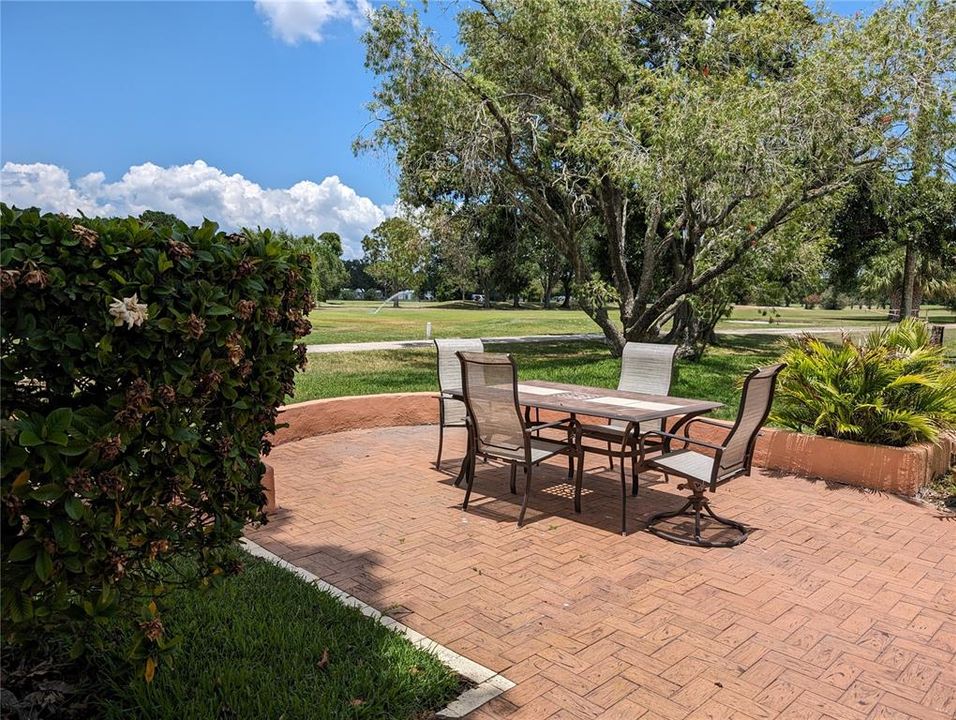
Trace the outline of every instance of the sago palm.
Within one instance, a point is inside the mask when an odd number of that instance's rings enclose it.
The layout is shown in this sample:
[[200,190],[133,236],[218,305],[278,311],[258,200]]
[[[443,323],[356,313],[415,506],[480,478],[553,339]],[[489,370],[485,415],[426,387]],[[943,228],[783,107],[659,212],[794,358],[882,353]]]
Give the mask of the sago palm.
[[956,429],[956,370],[946,368],[942,348],[929,345],[929,329],[921,320],[907,320],[894,327],[873,332],[860,344],[845,336],[839,345],[830,345],[817,338],[805,336],[794,341],[784,357],[787,367],[780,376],[773,418],[777,424],[803,432],[870,443],[900,446],[936,439],[941,431]]

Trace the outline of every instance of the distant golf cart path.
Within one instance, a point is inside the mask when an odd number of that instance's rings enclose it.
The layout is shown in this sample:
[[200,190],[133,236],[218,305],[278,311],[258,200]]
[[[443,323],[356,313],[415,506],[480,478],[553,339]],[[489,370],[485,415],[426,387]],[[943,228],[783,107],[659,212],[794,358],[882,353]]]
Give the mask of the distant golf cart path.
[[[717,334],[736,335],[765,335],[794,336],[806,333],[819,334],[864,333],[874,330],[874,326],[834,327],[807,327],[793,328],[771,327],[767,325],[754,326],[748,322],[749,327],[722,328],[717,330]],[[346,343],[314,344],[307,345],[307,353],[329,353],[394,350],[429,347],[434,341],[423,339],[421,340],[406,340]],[[600,333],[578,333],[572,334],[510,336],[483,337],[481,341],[491,344],[542,343],[573,341],[604,341],[604,335]],[[947,334],[956,328],[956,324],[947,324]]]

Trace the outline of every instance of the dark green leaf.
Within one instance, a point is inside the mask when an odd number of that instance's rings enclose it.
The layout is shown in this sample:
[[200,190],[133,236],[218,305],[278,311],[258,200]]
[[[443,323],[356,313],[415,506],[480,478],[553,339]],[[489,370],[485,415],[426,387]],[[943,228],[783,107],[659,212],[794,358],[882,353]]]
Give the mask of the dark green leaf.
[[8,562],[20,562],[34,557],[38,544],[33,538],[28,538],[19,541],[11,550],[7,558]]
[[30,496],[35,499],[41,501],[49,501],[57,499],[64,491],[61,485],[53,483],[48,483],[30,492]]
[[53,570],[53,563],[50,554],[44,549],[37,553],[34,565],[34,569],[37,576],[41,581],[46,582],[52,576]]
[[64,503],[66,513],[72,520],[79,520],[86,513],[86,508],[79,498],[71,496]]
[[62,432],[68,429],[72,422],[72,418],[73,414],[70,408],[63,407],[55,409],[47,416],[45,424],[48,432]]
[[24,430],[20,432],[19,439],[19,444],[24,447],[32,447],[42,445],[44,441],[34,432],[30,430]]

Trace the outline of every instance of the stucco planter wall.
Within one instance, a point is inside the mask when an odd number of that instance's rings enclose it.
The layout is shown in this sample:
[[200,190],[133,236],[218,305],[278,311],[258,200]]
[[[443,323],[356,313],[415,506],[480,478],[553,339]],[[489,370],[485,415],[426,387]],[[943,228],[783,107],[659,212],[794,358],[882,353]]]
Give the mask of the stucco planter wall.
[[275,446],[309,437],[367,428],[414,425],[438,424],[439,410],[436,392],[416,392],[412,393],[395,393],[322,399],[289,405],[280,408],[278,422],[289,424],[287,428],[278,429],[271,441]]
[[[949,469],[956,449],[956,437],[943,437],[937,445],[928,443],[902,448],[867,444],[809,435],[773,428],[763,428],[755,449],[754,464],[758,467],[910,496]],[[289,424],[271,437],[274,446],[311,437],[365,428],[438,424],[438,404],[435,392],[415,392],[343,397],[310,401],[286,406],[280,409],[279,422]],[[698,422],[691,436],[719,442],[727,432]],[[273,512],[277,506],[274,473],[269,466],[263,481],[268,501],[267,512]],[[586,422],[604,422],[598,418],[582,418]],[[542,419],[552,419],[553,413],[543,412]],[[732,423],[722,422],[728,430]]]
[[[902,448],[868,444],[811,435],[773,428],[763,428],[755,448],[754,464],[759,467],[892,493],[913,496],[924,486],[949,469],[956,446],[953,437],[942,437],[937,444],[926,443]],[[718,429],[699,424],[691,435],[705,440],[718,441],[726,434]],[[729,429],[732,423],[722,423]]]
[[262,478],[261,482],[265,496],[265,503],[262,507],[262,511],[267,514],[272,514],[277,510],[275,486],[275,477],[274,468],[266,463],[266,468]]

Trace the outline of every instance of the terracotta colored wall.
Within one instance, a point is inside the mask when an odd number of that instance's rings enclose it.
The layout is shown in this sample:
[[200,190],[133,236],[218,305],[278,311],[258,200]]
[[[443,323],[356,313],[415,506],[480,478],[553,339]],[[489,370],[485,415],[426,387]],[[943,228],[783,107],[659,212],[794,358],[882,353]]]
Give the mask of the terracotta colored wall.
[[[949,469],[956,449],[956,437],[944,437],[937,446],[929,443],[903,448],[871,445],[808,435],[765,427],[755,447],[754,464],[759,467],[906,495],[915,495],[919,489]],[[309,437],[365,428],[433,424],[438,423],[438,402],[434,392],[417,392],[345,397],[311,401],[285,406],[280,410],[279,421],[290,425],[276,432],[272,440],[275,446]],[[723,429],[698,423],[693,426],[692,436],[719,443],[732,425],[728,422],[720,422]],[[276,507],[274,483],[270,468],[267,472],[268,480],[269,512]],[[557,419],[557,414],[543,410],[542,419]],[[603,423],[603,419],[582,417],[583,422]]]
[[[294,404],[280,408],[278,423],[287,423],[288,427],[280,429],[270,438],[274,447],[306,438],[357,429],[394,426],[436,424],[439,418],[437,395],[433,392],[370,395],[323,399]],[[274,513],[278,507],[274,469],[266,463],[266,472],[262,481],[268,503],[263,508],[267,514]]]
[[262,506],[262,511],[267,514],[273,514],[277,509],[275,483],[274,468],[266,463],[266,469],[261,482],[265,494],[266,500],[265,505]]
[[396,393],[323,399],[294,404],[280,408],[278,423],[288,423],[289,427],[278,430],[271,441],[275,446],[309,437],[366,428],[413,425],[437,424],[439,416],[437,394],[433,392],[417,392],[413,393]]
[[[944,437],[936,444],[928,443],[902,448],[868,444],[809,435],[773,428],[763,428],[755,449],[754,465],[760,467],[893,493],[912,496],[932,480],[948,471],[956,445],[953,437]],[[719,429],[697,423],[691,435],[702,439],[719,442],[726,434]],[[728,430],[732,423],[722,423]]]

